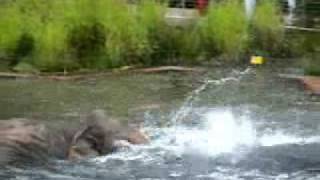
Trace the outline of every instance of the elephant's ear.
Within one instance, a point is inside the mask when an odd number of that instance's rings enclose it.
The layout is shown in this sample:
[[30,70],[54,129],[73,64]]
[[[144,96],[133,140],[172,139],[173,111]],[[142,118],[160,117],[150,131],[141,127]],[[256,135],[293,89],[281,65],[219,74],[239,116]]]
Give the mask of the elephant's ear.
[[104,138],[106,134],[103,126],[103,122],[106,118],[104,111],[100,110],[95,110],[85,117],[86,118],[82,120],[80,127],[73,136],[72,140],[72,144],[75,144],[80,141],[83,140],[89,141],[93,143],[98,140],[104,139]]
[[113,133],[112,131],[107,129],[103,126],[100,124],[87,124],[82,128],[80,128],[80,130],[74,134],[71,146],[80,146],[84,144],[88,144],[89,148],[95,151],[100,155],[103,155],[109,153],[113,151]]
[[76,145],[82,137],[84,137],[85,134],[89,131],[89,127],[83,127],[81,128],[80,129],[80,130],[76,132],[72,138],[71,145],[72,146]]

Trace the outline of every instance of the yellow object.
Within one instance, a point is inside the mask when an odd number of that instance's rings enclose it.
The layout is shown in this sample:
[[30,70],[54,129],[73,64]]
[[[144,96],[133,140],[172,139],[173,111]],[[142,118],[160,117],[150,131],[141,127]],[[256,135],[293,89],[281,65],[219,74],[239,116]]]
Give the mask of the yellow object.
[[251,64],[255,65],[259,65],[264,64],[265,60],[262,56],[252,56],[250,62]]

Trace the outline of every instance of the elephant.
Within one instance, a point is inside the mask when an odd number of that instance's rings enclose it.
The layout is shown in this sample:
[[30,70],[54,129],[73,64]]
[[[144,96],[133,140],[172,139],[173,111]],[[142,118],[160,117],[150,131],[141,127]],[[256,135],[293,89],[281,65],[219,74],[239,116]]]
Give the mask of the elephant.
[[123,125],[116,121],[109,118],[100,109],[89,114],[86,118],[76,125],[68,127],[51,128],[48,124],[40,121],[25,119],[20,119],[0,120],[0,165],[34,164],[40,164],[47,163],[49,159],[71,160],[71,161],[100,156],[109,154],[118,150],[118,148],[132,144],[145,144],[149,143],[149,137],[138,128],[134,128],[127,125]]

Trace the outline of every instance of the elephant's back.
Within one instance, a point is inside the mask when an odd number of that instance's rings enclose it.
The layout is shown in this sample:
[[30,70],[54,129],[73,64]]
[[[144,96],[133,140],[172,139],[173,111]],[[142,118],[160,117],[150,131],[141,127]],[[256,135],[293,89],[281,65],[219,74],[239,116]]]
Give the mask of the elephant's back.
[[11,120],[4,120],[0,121],[0,164],[11,164],[24,163],[45,162],[48,157],[49,148],[47,128],[44,125],[31,120],[23,119],[13,119]]

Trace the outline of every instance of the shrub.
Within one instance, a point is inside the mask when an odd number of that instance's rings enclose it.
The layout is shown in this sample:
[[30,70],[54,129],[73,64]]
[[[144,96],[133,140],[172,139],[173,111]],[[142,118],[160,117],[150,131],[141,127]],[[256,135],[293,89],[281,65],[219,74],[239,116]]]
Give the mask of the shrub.
[[137,15],[136,17],[138,21],[140,28],[143,28],[146,34],[145,38],[147,38],[144,43],[145,48],[145,52],[141,60],[143,64],[148,65],[153,65],[158,63],[168,58],[163,53],[167,50],[165,46],[163,41],[167,40],[166,32],[169,30],[165,22],[165,18],[166,4],[153,0],[144,0],[139,2],[136,11]]
[[253,40],[252,44],[254,50],[258,51],[263,52],[267,55],[279,54],[282,51],[284,43],[283,44],[284,34],[284,30],[282,21],[282,17],[280,13],[280,9],[275,0],[262,0],[258,5],[255,12],[254,16],[252,20],[252,28]]
[[220,1],[213,4],[199,21],[189,26],[183,27],[168,26],[165,21],[167,3],[157,0],[140,0],[134,3],[128,4],[126,0],[25,0],[13,1],[7,0],[0,3],[0,54],[10,58],[5,59],[11,59],[11,65],[17,65],[24,62],[20,67],[26,67],[25,64],[47,71],[75,70],[81,68],[105,69],[128,65],[156,65],[186,63],[192,62],[205,54],[209,57],[216,56],[222,56],[226,59],[238,59],[246,53],[250,47],[255,51],[276,52],[282,48],[281,43],[283,32],[280,13],[274,1],[264,0],[259,3],[254,16],[250,25],[244,11],[243,4],[238,0],[232,0]]
[[96,20],[103,25],[107,39],[106,38],[105,50],[107,57],[99,60],[98,66],[102,68],[109,67],[118,67],[124,65],[128,65],[132,64],[137,63],[142,56],[145,51],[147,42],[148,42],[146,29],[143,26],[141,27],[137,19],[137,15],[136,6],[132,6],[127,4],[125,0],[97,0],[96,3]]
[[2,4],[0,7],[0,53],[2,50],[2,54],[3,54],[8,57],[13,55],[15,49],[16,49],[18,41],[19,41],[21,34],[23,34],[24,27],[23,20],[21,17],[22,16],[16,3],[5,3],[7,4]]
[[60,71],[69,69],[73,69],[77,65],[71,60],[70,55],[67,51],[67,32],[65,26],[61,25],[59,21],[52,21],[47,23],[42,24],[42,27],[38,29],[38,32],[34,33],[35,43],[36,43],[33,58],[33,63],[40,69],[44,71]]
[[244,53],[247,49],[249,41],[248,24],[245,13],[243,9],[242,4],[236,0],[230,0],[217,3],[209,7],[208,11],[206,16],[201,23],[200,28],[203,43],[206,50],[209,54],[211,56],[223,55],[227,58],[237,59],[240,55]]
[[98,23],[93,22],[92,24],[88,25],[82,25],[74,27],[69,33],[68,36],[68,43],[70,50],[78,61],[79,65],[83,66],[84,67],[91,67],[91,68],[95,66],[95,59],[93,58],[98,58],[99,56],[103,56],[105,48],[106,40],[106,36],[104,28],[104,26]]

